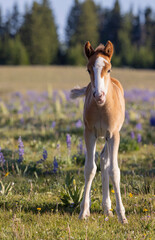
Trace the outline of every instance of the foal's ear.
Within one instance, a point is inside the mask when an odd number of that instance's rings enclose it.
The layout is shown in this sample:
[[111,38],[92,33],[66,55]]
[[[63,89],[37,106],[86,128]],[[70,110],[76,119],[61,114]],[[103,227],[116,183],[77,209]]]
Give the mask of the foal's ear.
[[113,53],[113,43],[112,45],[111,41],[108,41],[105,46],[104,50],[104,54],[108,56],[110,59],[111,60]]
[[89,41],[87,41],[85,45],[85,55],[87,56],[88,60],[94,53],[95,52],[91,45]]

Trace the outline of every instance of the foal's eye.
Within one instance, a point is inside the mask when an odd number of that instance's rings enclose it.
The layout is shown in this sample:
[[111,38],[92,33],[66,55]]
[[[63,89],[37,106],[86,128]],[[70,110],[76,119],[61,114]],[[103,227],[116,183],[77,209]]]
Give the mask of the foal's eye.
[[106,72],[110,73],[111,70],[110,69]]

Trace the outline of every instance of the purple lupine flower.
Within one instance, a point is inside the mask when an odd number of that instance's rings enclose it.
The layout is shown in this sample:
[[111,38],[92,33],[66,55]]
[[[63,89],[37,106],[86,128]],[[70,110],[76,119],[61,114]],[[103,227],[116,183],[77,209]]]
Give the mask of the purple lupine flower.
[[81,156],[83,153],[83,142],[81,138],[79,139],[78,152]]
[[70,134],[67,134],[66,136],[66,140],[67,148],[70,149],[71,147],[71,138]]
[[134,131],[131,131],[131,138],[134,139],[135,137]]
[[0,148],[0,163],[2,166],[5,162],[4,156],[2,152],[1,151],[1,146]]
[[130,120],[129,112],[127,111],[125,111],[125,119],[128,124]]
[[20,163],[23,161],[24,151],[24,145],[22,141],[21,136],[20,136],[18,140],[18,149],[19,159],[17,160],[19,164]]
[[141,123],[137,123],[136,126],[136,127],[138,130],[142,130],[142,124]]
[[22,118],[24,117],[20,118],[20,123],[23,124],[24,122],[24,118]]
[[137,134],[137,142],[140,143],[142,139],[141,134]]
[[150,125],[155,127],[155,116],[151,116],[150,119]]
[[42,157],[44,158],[41,158],[38,162],[37,160],[37,164],[44,162],[47,158],[48,156],[47,150],[45,149],[43,149],[43,152]]
[[44,149],[43,152],[43,160],[45,161],[47,158],[48,154],[46,149]]
[[80,119],[75,123],[77,124],[75,124],[77,128],[81,128],[82,126],[82,121]]
[[58,151],[60,148],[60,144],[58,143],[56,147]]
[[51,128],[54,129],[56,125],[56,122],[54,120],[51,125]]
[[56,159],[56,157],[54,157],[53,166],[53,172],[56,173],[57,173],[58,167],[58,163]]

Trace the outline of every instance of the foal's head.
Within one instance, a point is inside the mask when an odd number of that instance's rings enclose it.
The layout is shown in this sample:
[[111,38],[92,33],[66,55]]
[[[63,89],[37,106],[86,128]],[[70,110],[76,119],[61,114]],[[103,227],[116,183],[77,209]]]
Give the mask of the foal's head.
[[108,89],[108,85],[110,78],[111,63],[110,63],[113,53],[113,45],[109,40],[106,45],[107,46],[105,46],[101,44],[94,50],[89,42],[88,41],[85,45],[85,53],[88,59],[87,69],[90,75],[92,88],[92,92],[95,100],[98,105],[102,105],[104,104],[106,100],[106,96]]

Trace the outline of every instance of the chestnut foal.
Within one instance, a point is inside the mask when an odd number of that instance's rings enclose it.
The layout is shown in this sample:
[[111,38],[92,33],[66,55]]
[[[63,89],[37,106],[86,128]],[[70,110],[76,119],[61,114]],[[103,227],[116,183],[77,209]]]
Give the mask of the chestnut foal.
[[84,134],[87,152],[86,157],[84,174],[85,176],[85,187],[83,199],[81,205],[81,211],[79,217],[81,219],[88,217],[90,214],[90,193],[92,181],[96,172],[95,154],[96,146],[96,141],[98,137],[104,137],[106,141],[105,145],[101,153],[100,163],[101,167],[103,200],[102,202],[104,213],[108,216],[112,216],[110,195],[109,190],[109,175],[112,181],[116,198],[116,209],[119,220],[123,223],[127,223],[127,220],[125,216],[125,210],[121,199],[120,186],[120,170],[118,166],[118,151],[120,139],[120,135],[119,132],[124,122],[125,108],[124,94],[123,89],[119,81],[110,77],[111,63],[110,63],[113,53],[113,45],[109,40],[105,47],[101,44],[94,50],[88,41],[85,45],[85,53],[88,59],[87,69],[89,73],[91,81],[87,87],[71,89],[71,98],[76,98],[81,96],[85,96],[85,100],[83,118],[85,127]]

